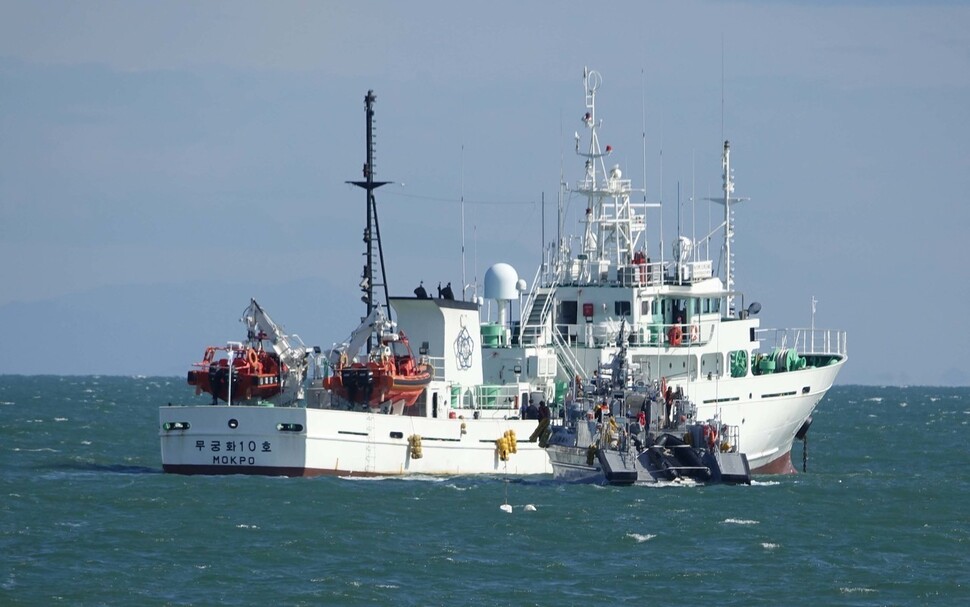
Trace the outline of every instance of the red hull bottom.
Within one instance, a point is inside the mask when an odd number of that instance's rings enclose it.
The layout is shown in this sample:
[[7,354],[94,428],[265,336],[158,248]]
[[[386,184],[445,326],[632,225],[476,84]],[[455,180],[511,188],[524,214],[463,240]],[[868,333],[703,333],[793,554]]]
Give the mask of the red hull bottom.
[[760,467],[752,470],[752,474],[796,474],[797,470],[792,466],[790,450],[783,455]]
[[187,475],[245,475],[297,477],[336,476],[371,477],[380,476],[388,476],[388,474],[382,474],[336,469],[326,469],[291,467],[252,466],[194,465],[171,465],[163,465],[163,472],[167,473]]

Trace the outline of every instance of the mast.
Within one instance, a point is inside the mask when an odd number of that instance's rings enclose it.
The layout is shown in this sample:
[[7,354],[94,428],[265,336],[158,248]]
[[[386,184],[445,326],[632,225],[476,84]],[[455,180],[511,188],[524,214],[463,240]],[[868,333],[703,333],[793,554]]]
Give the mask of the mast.
[[[366,190],[366,225],[363,235],[365,246],[365,261],[360,286],[364,294],[361,299],[366,305],[366,313],[368,317],[375,308],[381,307],[382,303],[375,303],[374,286],[383,287],[384,297],[383,305],[388,319],[390,318],[389,298],[383,252],[380,235],[378,217],[374,190],[391,182],[374,180],[376,172],[374,161],[375,144],[374,125],[374,104],[376,100],[373,90],[368,90],[365,99],[366,129],[366,161],[363,167],[363,181],[352,181],[346,182]],[[375,244],[377,251],[377,260],[379,264],[380,283],[375,284],[374,280]],[[375,345],[376,335],[372,335],[367,344],[367,351],[369,354]]]
[[734,238],[733,215],[732,205],[748,199],[733,197],[735,186],[733,179],[733,171],[730,165],[730,142],[725,139],[722,156],[723,180],[723,197],[707,199],[724,205],[725,211],[723,226],[724,230],[724,243],[723,247],[725,264],[725,313],[732,316],[735,312],[733,308],[734,293],[734,273],[731,246]]
[[589,143],[586,151],[580,151],[580,136],[576,134],[576,155],[585,158],[585,176],[574,190],[587,198],[584,221],[585,227],[582,243],[582,254],[587,264],[584,274],[586,279],[599,280],[601,272],[611,265],[618,267],[630,263],[636,249],[640,245],[645,225],[643,211],[649,205],[630,202],[631,180],[623,178],[618,164],[607,170],[605,160],[613,151],[612,146],[600,147],[599,130],[601,123],[597,118],[595,105],[596,93],[602,81],[600,73],[586,69],[584,73],[586,111],[582,120],[589,133]]
[[733,178],[730,166],[730,148],[729,141],[725,140],[723,150],[722,162],[723,170],[723,184],[725,215],[725,229],[724,236],[726,288],[726,307],[728,314],[733,314],[733,296],[734,280],[731,247],[734,235],[730,205],[733,201],[731,195],[734,190]]

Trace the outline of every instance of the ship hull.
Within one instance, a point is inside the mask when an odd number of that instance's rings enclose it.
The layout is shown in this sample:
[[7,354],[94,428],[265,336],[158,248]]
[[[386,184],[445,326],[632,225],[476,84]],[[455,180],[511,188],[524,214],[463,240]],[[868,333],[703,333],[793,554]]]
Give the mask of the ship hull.
[[[312,408],[237,406],[174,406],[160,408],[160,431],[162,464],[165,472],[188,474],[244,474],[290,476],[315,476],[322,475],[355,476],[504,474],[524,475],[552,473],[547,453],[535,443],[518,441],[516,451],[503,462],[495,441],[511,429],[520,437],[527,437],[536,427],[536,421],[493,419],[443,419]],[[420,457],[414,457],[412,436],[420,437]]]

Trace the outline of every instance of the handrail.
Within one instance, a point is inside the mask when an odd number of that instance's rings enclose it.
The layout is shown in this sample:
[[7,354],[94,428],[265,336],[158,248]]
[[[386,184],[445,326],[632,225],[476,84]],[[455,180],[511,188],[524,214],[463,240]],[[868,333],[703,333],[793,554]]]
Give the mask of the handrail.
[[553,326],[553,334],[554,344],[558,357],[564,362],[570,373],[570,383],[577,375],[583,381],[588,380],[588,375],[580,362],[558,329],[558,327]]
[[525,331],[527,318],[524,317],[523,310],[531,310],[533,304],[536,297],[539,286],[539,277],[542,270],[542,264],[540,264],[536,271],[529,293],[524,306],[521,307],[519,313],[519,334],[517,340],[519,344],[523,343],[523,338]]
[[765,342],[763,345],[768,348],[793,348],[801,354],[832,354],[847,356],[847,332],[839,330],[800,328],[791,328],[775,329],[768,328],[756,330],[756,339]]

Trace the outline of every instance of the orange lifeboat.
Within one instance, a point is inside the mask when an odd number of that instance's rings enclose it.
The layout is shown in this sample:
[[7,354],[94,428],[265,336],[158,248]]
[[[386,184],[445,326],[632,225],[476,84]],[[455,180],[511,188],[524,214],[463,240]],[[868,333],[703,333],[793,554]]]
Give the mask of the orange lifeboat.
[[366,361],[351,361],[344,355],[334,367],[333,375],[325,380],[323,385],[339,397],[351,403],[376,408],[384,403],[402,401],[407,408],[413,405],[432,379],[433,369],[429,363],[416,360],[403,331],[382,340],[382,345],[370,354]]
[[[286,365],[281,362],[278,355],[259,348],[231,346],[224,347],[210,346],[206,350],[202,361],[194,364],[196,368],[188,372],[187,381],[189,385],[195,386],[197,394],[207,393],[212,395],[214,405],[220,400],[230,403],[271,398],[282,391],[282,378],[287,372]],[[217,360],[216,356],[221,350],[225,355]]]

